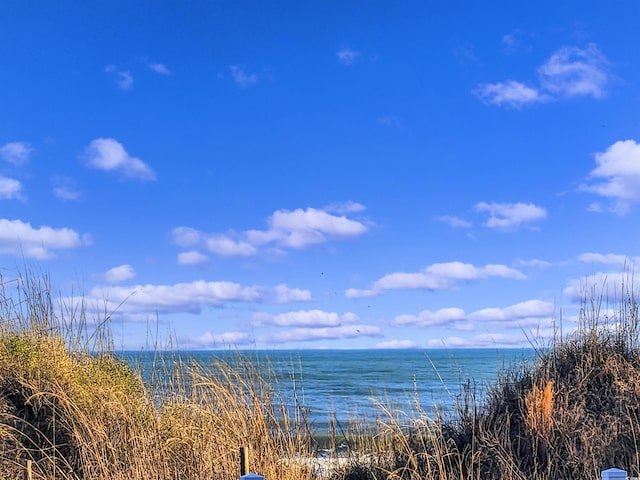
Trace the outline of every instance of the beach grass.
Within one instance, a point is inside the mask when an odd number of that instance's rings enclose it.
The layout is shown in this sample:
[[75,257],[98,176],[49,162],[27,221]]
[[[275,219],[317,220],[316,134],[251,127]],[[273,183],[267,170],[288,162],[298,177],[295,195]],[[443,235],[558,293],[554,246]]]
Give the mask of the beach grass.
[[[141,376],[114,353],[104,319],[86,320],[85,312],[71,307],[55,308],[47,278],[19,277],[0,280],[0,475],[3,479],[22,478],[28,461],[35,479],[230,479],[239,477],[239,452],[241,447],[249,447],[251,469],[267,477],[288,480],[311,478],[311,466],[282,460],[300,455],[309,455],[313,448],[308,433],[300,422],[285,409],[277,397],[273,378],[262,374],[246,359],[229,364],[221,361],[205,366],[181,360],[177,355],[169,361],[158,361],[152,367],[156,381],[153,386],[144,384]],[[65,317],[60,311],[75,313]]]
[[238,479],[240,447],[248,447],[251,470],[270,480],[301,480],[323,478],[332,480],[515,479],[599,478],[601,470],[617,466],[636,476],[640,474],[639,424],[640,406],[640,365],[638,305],[631,281],[623,285],[617,298],[608,305],[603,295],[585,294],[576,332],[566,336],[556,335],[547,345],[535,345],[538,359],[532,367],[506,369],[496,383],[481,395],[469,383],[454,406],[454,414],[439,415],[437,410],[417,405],[410,417],[392,405],[379,404],[376,424],[355,421],[326,432],[314,432],[302,410],[283,404],[275,376],[248,355],[204,365],[162,354],[152,366],[152,382],[143,382],[141,372],[125,363],[114,351],[108,318],[88,319],[84,303],[56,305],[46,275],[18,274],[13,279],[0,278],[0,477],[21,480],[30,460],[34,479],[186,479]]
[[397,412],[389,411],[386,423],[379,427],[379,443],[366,446],[380,454],[367,457],[380,460],[372,463],[368,461],[336,473],[335,478],[372,479],[520,479],[524,480],[600,478],[601,471],[614,467],[626,470],[630,476],[640,476],[640,364],[638,303],[631,276],[626,284],[617,287],[619,294],[613,299],[585,288],[577,329],[568,336],[561,337],[559,331],[545,346],[536,345],[537,362],[530,367],[507,369],[494,385],[488,386],[488,395],[478,395],[474,389],[466,388],[453,417],[432,416],[424,412],[410,420],[411,427],[407,432],[406,419],[399,421]]

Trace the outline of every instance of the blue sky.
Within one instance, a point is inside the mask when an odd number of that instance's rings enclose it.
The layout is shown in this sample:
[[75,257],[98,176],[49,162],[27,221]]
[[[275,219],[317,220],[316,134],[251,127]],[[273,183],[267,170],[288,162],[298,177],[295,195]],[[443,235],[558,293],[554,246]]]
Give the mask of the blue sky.
[[528,345],[527,337],[547,337],[562,313],[564,331],[573,328],[584,288],[613,296],[637,261],[640,205],[640,44],[637,33],[640,11],[637,2],[517,2],[430,1],[380,2],[33,1],[6,0],[0,6],[0,263],[5,281],[25,266],[48,273],[62,304],[81,293],[92,322],[109,313],[118,347],[136,349],[149,345],[156,333],[183,348],[294,348],[501,347]]

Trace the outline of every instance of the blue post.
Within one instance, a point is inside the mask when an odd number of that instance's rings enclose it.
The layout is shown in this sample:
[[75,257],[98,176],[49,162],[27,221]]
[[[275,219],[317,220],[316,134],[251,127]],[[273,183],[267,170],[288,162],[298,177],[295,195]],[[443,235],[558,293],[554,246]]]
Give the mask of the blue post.
[[611,468],[607,470],[601,471],[601,480],[627,480],[627,472],[624,470],[616,468]]

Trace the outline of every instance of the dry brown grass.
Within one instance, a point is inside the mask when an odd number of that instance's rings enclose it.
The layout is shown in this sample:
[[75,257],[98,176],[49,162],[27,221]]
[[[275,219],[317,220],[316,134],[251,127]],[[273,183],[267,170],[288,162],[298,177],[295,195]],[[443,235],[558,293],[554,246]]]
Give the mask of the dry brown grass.
[[[46,279],[37,282],[31,277],[20,277],[12,282],[0,282],[0,477],[4,479],[21,478],[27,461],[33,460],[33,478],[66,480],[89,479],[119,480],[156,479],[238,479],[240,447],[249,447],[252,469],[272,479],[301,480],[311,478],[311,469],[298,463],[282,461],[298,454],[309,454],[311,442],[307,430],[290,417],[276,393],[272,378],[266,377],[239,355],[233,364],[219,362],[207,366],[189,363],[176,357],[172,363],[154,365],[155,376],[165,381],[153,389],[143,384],[140,375],[113,354],[108,334],[91,331],[82,310],[67,307],[66,312],[74,312],[73,318],[62,318],[56,314]],[[98,321],[99,328],[108,328],[104,322]]]
[[532,368],[509,371],[479,399],[470,388],[458,406],[457,415],[452,418],[430,418],[424,413],[412,420],[410,432],[401,426],[407,423],[392,413],[381,429],[380,438],[387,434],[395,440],[390,444],[381,440],[377,445],[380,462],[365,469],[362,464],[338,473],[334,479],[367,480],[393,479],[414,480],[420,479],[459,480],[516,479],[531,480],[599,478],[602,470],[615,466],[627,470],[632,477],[640,474],[640,447],[638,429],[640,410],[640,334],[638,308],[631,281],[623,287],[613,315],[604,313],[602,296],[585,295],[577,332],[568,338],[555,337],[549,346],[538,350],[539,360]]
[[530,391],[526,393],[524,398],[526,411],[525,418],[525,422],[528,429],[535,434],[539,435],[546,438],[552,429],[553,415],[553,399],[554,395],[553,384],[553,380],[547,380],[544,387],[539,386],[538,384],[534,385]]

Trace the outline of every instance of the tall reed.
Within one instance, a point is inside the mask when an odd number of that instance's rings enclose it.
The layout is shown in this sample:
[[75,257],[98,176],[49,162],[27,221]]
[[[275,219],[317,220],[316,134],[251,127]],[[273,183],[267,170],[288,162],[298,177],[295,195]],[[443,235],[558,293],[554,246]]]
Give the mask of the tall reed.
[[633,476],[640,475],[640,447],[638,427],[640,412],[640,334],[637,297],[631,279],[627,279],[616,298],[596,294],[594,289],[585,289],[577,327],[572,335],[556,335],[547,346],[537,347],[538,361],[531,367],[506,370],[496,384],[488,386],[488,395],[478,395],[475,390],[467,389],[454,417],[430,417],[423,412],[413,420],[410,431],[405,430],[397,414],[390,412],[377,437],[377,462],[364,469],[361,463],[336,473],[335,479],[365,480],[464,479],[510,479],[535,480],[599,478],[602,470],[612,467],[624,468]]
[[140,373],[131,368],[114,354],[108,317],[88,320],[85,304],[55,306],[48,278],[22,274],[12,279],[0,278],[0,477],[20,479],[27,460],[32,460],[34,478],[77,479],[236,479],[239,475],[239,449],[244,446],[250,448],[252,469],[270,478],[288,480],[311,478],[311,466],[283,460],[302,454],[307,456],[311,449],[308,430],[296,422],[279,397],[273,381],[240,355],[234,364],[219,362],[209,365],[200,365],[175,357],[171,363],[158,362],[152,366],[155,378],[165,379],[151,386],[143,384]]

